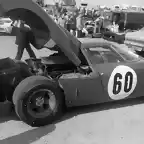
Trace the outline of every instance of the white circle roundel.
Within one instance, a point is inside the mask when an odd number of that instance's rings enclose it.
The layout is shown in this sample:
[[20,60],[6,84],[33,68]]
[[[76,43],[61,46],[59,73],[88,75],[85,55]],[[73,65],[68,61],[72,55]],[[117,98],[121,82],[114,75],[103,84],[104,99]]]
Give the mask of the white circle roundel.
[[111,75],[108,82],[108,93],[111,99],[115,100],[119,100],[127,97],[133,92],[136,86],[137,82],[137,76],[135,71],[131,68],[127,66],[121,65],[115,68],[111,74]]

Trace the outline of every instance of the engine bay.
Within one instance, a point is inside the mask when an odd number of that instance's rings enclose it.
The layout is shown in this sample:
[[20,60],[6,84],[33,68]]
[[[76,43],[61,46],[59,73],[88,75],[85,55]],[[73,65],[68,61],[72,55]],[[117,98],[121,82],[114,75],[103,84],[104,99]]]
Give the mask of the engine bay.
[[47,77],[51,79],[57,79],[63,75],[63,74],[74,73],[89,74],[91,71],[90,67],[86,65],[82,65],[81,67],[77,67],[69,60],[65,57],[63,59],[60,55],[60,59],[59,60],[59,56],[55,55],[54,56],[50,57],[52,56],[47,57],[43,57],[36,59],[32,59],[34,58],[27,59],[25,60],[28,65],[30,70],[33,73],[31,74],[38,75],[42,75]]
[[69,62],[61,64],[51,64],[45,63],[45,60],[44,63],[42,59],[27,59],[26,62],[27,63],[29,67],[31,72],[35,75],[42,75],[47,77],[51,79],[57,79],[63,75],[63,74],[74,73],[84,73],[82,74],[89,73],[88,70],[80,68],[82,69],[79,69],[73,64],[74,63]]

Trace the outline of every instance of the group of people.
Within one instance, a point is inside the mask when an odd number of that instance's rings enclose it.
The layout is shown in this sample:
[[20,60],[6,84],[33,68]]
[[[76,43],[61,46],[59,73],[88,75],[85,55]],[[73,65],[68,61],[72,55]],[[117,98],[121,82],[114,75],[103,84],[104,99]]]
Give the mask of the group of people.
[[[120,30],[123,30],[123,24],[120,20],[120,16],[118,15],[114,15],[113,20],[110,20],[109,17],[105,18],[101,15],[103,15],[101,10],[97,10],[93,8],[92,10],[89,10],[83,7],[81,7],[78,9],[70,13],[66,8],[63,8],[57,4],[57,8],[58,12],[55,13],[54,11],[50,14],[55,21],[56,23],[60,25],[66,29],[74,35],[79,38],[82,37],[86,37],[84,36],[89,35],[89,31],[88,30],[90,26],[91,25],[85,25],[86,16],[87,17],[89,17],[93,23],[91,26],[93,27],[93,29],[92,33],[94,34],[104,32],[102,31],[106,28],[110,31],[117,32]],[[106,25],[108,24],[104,22],[106,21],[110,21],[109,22],[108,26],[104,26]],[[107,19],[109,20],[106,20]]]
[[93,25],[89,24],[85,25],[87,14],[87,10],[86,12],[85,8],[81,8],[76,10],[77,11],[70,12],[68,11],[64,8],[62,9],[60,11],[55,14],[55,12],[51,13],[47,13],[55,20],[55,22],[58,24],[69,31],[72,34],[78,38],[84,37],[88,35],[89,35],[89,31],[88,30],[91,25],[93,28],[93,33],[97,33],[96,32],[100,33],[101,27],[102,27],[103,17],[100,16],[100,13],[95,12],[95,17],[94,15],[93,17],[94,14],[92,13],[93,14],[91,18],[90,18],[92,22],[93,20]]
[[52,17],[55,21],[55,22],[61,26],[69,31],[70,33],[79,38],[79,37],[83,37],[83,35],[82,31],[84,27],[83,19],[84,13],[84,11],[82,10],[78,12],[76,12],[70,13],[65,10],[64,10],[57,15],[51,15]]

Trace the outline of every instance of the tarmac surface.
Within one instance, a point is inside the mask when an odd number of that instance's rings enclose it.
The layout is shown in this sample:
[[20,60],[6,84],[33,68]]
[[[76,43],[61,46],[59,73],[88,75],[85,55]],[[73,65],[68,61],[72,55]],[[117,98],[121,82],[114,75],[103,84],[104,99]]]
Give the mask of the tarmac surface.
[[[7,117],[0,117],[0,144],[144,144],[144,98],[139,98],[141,99],[137,99],[122,101],[118,101],[113,103],[99,104],[94,106],[75,108],[69,110],[62,119],[55,123],[44,127],[38,128],[33,128],[20,121],[13,113]],[[14,43],[14,37],[0,36],[0,56],[1,58],[9,56],[13,58],[16,53],[16,46]],[[46,49],[40,52],[37,52],[37,56],[41,55],[46,56]],[[28,56],[26,52],[24,59]]]

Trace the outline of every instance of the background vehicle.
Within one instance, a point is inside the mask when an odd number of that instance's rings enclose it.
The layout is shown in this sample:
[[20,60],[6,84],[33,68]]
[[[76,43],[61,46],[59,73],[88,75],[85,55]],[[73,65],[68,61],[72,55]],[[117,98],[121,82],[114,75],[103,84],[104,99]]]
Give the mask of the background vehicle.
[[141,29],[144,25],[144,20],[143,15],[144,17],[144,12],[140,11],[124,10],[117,10],[119,11],[113,10],[115,11],[108,11],[104,13],[104,17],[107,17],[108,16],[110,21],[112,22],[113,21],[115,16],[117,17],[117,22],[119,25],[119,30],[125,32],[123,31],[130,30],[136,30]]
[[[114,41],[120,43],[124,43],[125,35],[126,35],[130,32],[137,31],[141,29],[144,25],[144,12],[140,11],[125,10],[122,10],[118,11],[111,11],[104,13],[104,16],[107,17],[109,17],[109,21],[105,18],[104,23],[104,27],[105,31],[104,30],[103,35],[105,39]],[[113,32],[109,30],[109,27],[111,27],[115,16],[117,17],[116,24],[120,25],[119,26],[119,30],[118,31],[120,32]]]
[[7,30],[11,27],[12,21],[10,18],[6,17],[2,17],[1,19],[0,17],[0,33],[3,34],[1,33],[5,34],[3,33],[9,34],[9,30]]
[[143,50],[144,44],[144,28],[143,28],[139,30],[134,32],[129,32],[125,34],[125,39],[124,43],[129,46],[129,47],[133,49],[140,55],[144,57],[144,48]]

